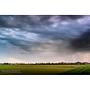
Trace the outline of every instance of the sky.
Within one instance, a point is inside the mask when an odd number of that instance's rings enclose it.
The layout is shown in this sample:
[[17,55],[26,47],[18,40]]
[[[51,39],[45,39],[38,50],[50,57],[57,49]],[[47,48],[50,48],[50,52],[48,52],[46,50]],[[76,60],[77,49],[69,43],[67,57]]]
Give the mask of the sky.
[[88,15],[0,15],[0,62],[17,63],[38,63],[59,62],[79,62],[77,61],[84,62],[90,62],[90,16]]

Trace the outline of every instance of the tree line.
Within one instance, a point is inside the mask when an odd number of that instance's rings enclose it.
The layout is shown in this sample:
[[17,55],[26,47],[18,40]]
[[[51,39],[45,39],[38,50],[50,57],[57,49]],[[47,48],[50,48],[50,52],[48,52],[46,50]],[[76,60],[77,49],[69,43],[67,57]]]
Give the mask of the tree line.
[[61,62],[55,63],[47,62],[49,63],[0,63],[0,65],[77,65],[90,64],[89,62],[77,62],[71,63],[67,62],[69,63],[65,62]]

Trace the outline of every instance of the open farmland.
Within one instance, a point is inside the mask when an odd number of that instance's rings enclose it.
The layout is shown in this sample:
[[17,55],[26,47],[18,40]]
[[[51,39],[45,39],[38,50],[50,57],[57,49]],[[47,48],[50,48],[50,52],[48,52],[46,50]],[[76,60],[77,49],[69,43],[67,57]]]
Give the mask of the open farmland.
[[3,75],[86,75],[90,74],[90,64],[80,65],[32,65],[28,64],[26,65],[0,65],[0,74]]

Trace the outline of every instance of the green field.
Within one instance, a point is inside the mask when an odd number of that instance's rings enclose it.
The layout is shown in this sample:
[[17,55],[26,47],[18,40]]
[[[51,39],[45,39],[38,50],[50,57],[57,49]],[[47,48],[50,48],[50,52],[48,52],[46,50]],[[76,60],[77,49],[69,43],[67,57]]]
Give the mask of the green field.
[[3,75],[73,75],[71,74],[76,75],[90,75],[90,64],[85,64],[87,65],[0,65],[0,74]]

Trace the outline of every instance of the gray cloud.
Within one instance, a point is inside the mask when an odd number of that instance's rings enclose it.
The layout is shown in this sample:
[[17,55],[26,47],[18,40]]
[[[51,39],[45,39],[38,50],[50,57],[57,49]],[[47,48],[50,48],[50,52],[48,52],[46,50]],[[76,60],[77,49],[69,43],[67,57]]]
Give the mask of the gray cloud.
[[[36,15],[17,15],[9,15],[7,16],[3,15],[1,16],[0,17],[0,40],[5,41],[5,40],[9,43],[24,50],[29,52],[32,51],[32,52],[35,51],[35,52],[40,51],[52,51],[52,50],[56,52],[57,51],[61,51],[62,46],[64,46],[66,50],[71,43],[72,48],[74,46],[72,42],[79,38],[81,35],[81,39],[83,37],[82,34],[86,32],[89,27],[90,29],[90,22],[89,18],[90,16],[72,15],[63,15],[59,16],[55,15]],[[64,51],[64,48],[63,49]]]

